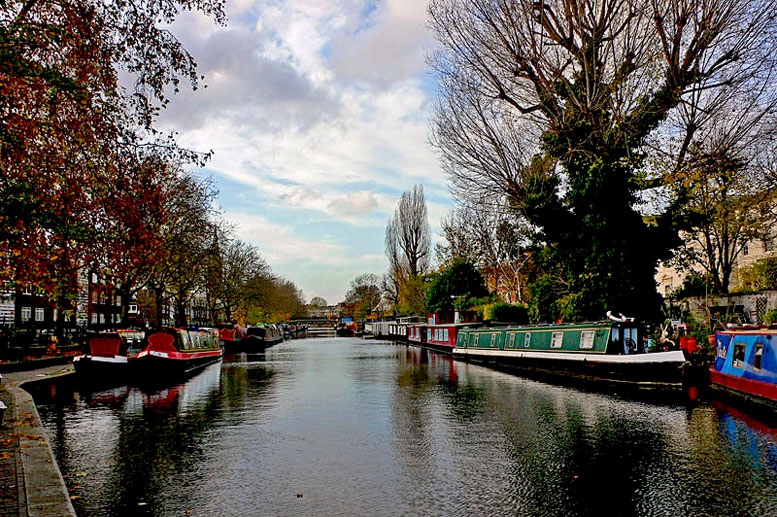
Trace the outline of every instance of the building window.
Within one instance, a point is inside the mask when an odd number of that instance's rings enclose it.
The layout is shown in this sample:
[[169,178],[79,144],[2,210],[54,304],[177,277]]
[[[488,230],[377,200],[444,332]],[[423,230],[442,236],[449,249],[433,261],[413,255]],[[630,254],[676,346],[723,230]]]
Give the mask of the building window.
[[748,244],[746,243],[744,244],[743,244],[741,253],[743,256],[747,256],[749,252]]
[[92,273],[92,283],[95,284],[98,282],[98,278],[96,274],[97,273]]
[[772,238],[768,238],[763,240],[764,252],[769,252],[773,250],[774,248],[774,241]]
[[97,318],[98,316],[96,312],[92,312],[94,313],[91,313],[91,322],[92,324],[96,324],[97,322]]
[[138,306],[135,304],[130,304],[128,308],[128,313],[133,314],[137,314],[138,312]]
[[30,320],[32,315],[32,311],[31,307],[22,307],[21,318],[23,322],[26,322]]
[[104,313],[100,313],[99,317],[100,319],[100,323],[103,324],[104,324],[106,320],[105,319],[105,315]]
[[40,322],[44,321],[44,308],[35,308],[35,321]]
[[32,286],[30,285],[26,285],[23,287],[22,294],[25,295],[31,295],[32,293]]

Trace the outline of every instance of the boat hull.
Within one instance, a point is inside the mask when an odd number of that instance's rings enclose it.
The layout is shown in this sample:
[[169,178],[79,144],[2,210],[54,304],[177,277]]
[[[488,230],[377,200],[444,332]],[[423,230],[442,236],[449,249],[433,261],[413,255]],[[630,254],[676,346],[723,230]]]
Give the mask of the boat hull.
[[620,355],[505,350],[456,348],[453,352],[455,357],[486,364],[499,365],[545,376],[562,377],[587,382],[621,385],[647,389],[683,389],[683,372],[687,363],[681,351],[660,352],[648,354]]
[[172,377],[178,378],[190,375],[222,359],[222,350],[195,352],[162,352],[153,350],[141,352],[132,362],[132,373],[133,379],[142,382],[166,381]]
[[717,391],[733,397],[750,406],[758,408],[777,410],[777,385],[765,382],[729,375],[715,370],[714,367],[710,369],[710,387]]
[[269,345],[267,343],[263,338],[255,336],[247,336],[247,337],[234,341],[222,341],[225,354],[241,353],[242,352],[249,354],[256,353],[263,353]]
[[73,358],[73,364],[76,374],[81,378],[87,379],[123,381],[129,378],[132,361],[132,358],[125,356],[100,356],[84,355]]

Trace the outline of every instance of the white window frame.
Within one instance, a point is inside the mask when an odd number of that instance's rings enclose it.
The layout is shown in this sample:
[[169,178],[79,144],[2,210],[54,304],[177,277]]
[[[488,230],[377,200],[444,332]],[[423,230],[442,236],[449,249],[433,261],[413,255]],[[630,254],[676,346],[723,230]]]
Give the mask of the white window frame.
[[531,343],[531,338],[532,334],[530,332],[526,332],[524,338],[524,348],[529,348]]
[[495,346],[496,340],[496,333],[491,333],[490,345],[491,347]]
[[581,349],[593,349],[594,345],[595,331],[591,330],[585,330],[581,332],[579,347]]
[[556,349],[562,348],[563,343],[564,331],[557,331],[552,333],[550,347]]
[[22,322],[30,321],[32,317],[32,308],[30,307],[22,307],[21,312],[21,318]]
[[36,307],[35,310],[35,321],[38,322],[43,322],[45,319],[45,312],[44,308],[40,307]]

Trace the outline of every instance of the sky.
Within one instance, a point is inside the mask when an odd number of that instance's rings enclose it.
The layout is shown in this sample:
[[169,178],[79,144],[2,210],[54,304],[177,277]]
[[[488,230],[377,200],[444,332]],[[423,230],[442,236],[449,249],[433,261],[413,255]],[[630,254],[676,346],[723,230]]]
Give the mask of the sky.
[[218,203],[226,219],[235,223],[237,237],[256,245],[274,272],[291,280],[303,291],[307,300],[320,295],[331,304],[341,301],[352,279],[363,273],[383,274],[388,269],[384,253],[385,226],[404,190],[423,183],[433,235],[438,235],[440,221],[452,204],[446,181],[428,137],[429,120],[436,89],[435,79],[425,62],[436,44],[426,25],[426,0],[227,0],[228,23],[224,27],[197,13],[182,13],[171,29],[194,57],[207,87],[192,92],[182,88],[159,119],[159,128],[178,131],[180,145],[201,151],[213,150],[213,158],[196,173],[213,178],[219,191]]

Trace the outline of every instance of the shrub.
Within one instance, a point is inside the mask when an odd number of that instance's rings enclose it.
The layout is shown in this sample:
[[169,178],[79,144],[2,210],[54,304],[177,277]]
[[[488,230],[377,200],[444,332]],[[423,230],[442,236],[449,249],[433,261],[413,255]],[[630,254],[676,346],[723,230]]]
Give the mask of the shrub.
[[524,324],[528,323],[528,312],[527,308],[521,305],[498,302],[484,306],[483,317],[486,320]]

